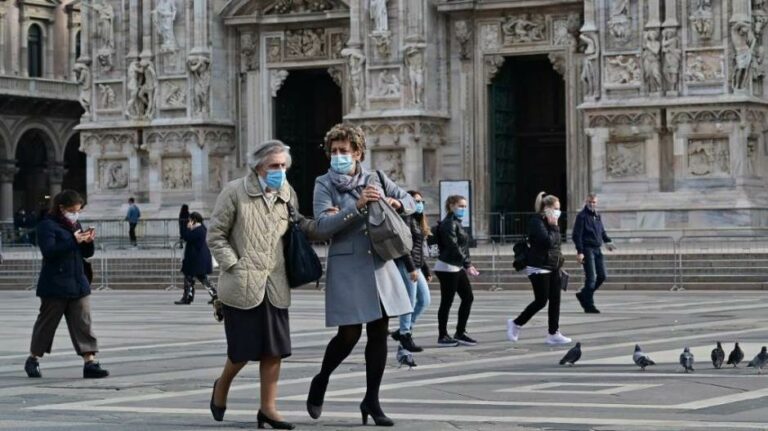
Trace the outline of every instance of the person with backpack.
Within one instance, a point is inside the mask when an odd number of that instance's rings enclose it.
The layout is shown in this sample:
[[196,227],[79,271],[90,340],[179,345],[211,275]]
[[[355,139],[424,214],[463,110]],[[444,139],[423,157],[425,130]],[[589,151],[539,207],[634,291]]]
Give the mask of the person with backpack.
[[411,253],[399,259],[397,263],[407,290],[414,312],[401,315],[399,321],[399,329],[391,334],[392,338],[400,343],[404,349],[410,352],[420,352],[424,350],[413,341],[412,333],[413,327],[419,317],[431,303],[431,297],[428,284],[432,279],[432,275],[426,260],[424,249],[425,239],[432,234],[424,210],[425,203],[422,194],[417,191],[407,191],[413,197],[416,207],[415,214],[403,217],[410,229],[413,245]]
[[[207,276],[213,272],[212,257],[206,241],[207,229],[203,222],[203,218],[201,214],[197,212],[192,212],[189,216],[187,223],[182,231],[182,237],[186,243],[182,265],[182,272],[184,275],[184,289],[182,298],[174,303],[178,305],[188,305],[193,303],[195,294],[194,286],[196,278],[205,287],[211,298],[209,303],[213,303],[217,296],[217,291]],[[218,321],[221,315],[216,309]]]
[[[469,236],[462,226],[462,221],[466,216],[468,204],[464,196],[452,195],[447,198],[445,204],[447,215],[440,223],[437,230],[437,243],[439,251],[439,257],[434,269],[440,284],[441,298],[438,313],[438,347],[454,347],[459,345],[474,346],[478,341],[470,337],[466,331],[466,327],[474,297],[468,275],[476,276],[480,274],[471,263],[469,251]],[[458,312],[458,319],[454,337],[449,336],[447,329],[448,318],[453,301],[457,293],[461,301]]]
[[535,203],[536,216],[532,217],[528,225],[528,240],[530,247],[527,251],[524,272],[531,281],[535,298],[516,319],[508,319],[507,324],[507,336],[510,341],[514,342],[518,341],[521,329],[531,318],[549,303],[548,316],[548,334],[544,342],[549,345],[559,345],[571,343],[571,339],[562,335],[559,330],[560,301],[561,297],[561,270],[564,260],[561,250],[561,238],[558,220],[561,216],[560,201],[556,196],[540,192],[537,197]]

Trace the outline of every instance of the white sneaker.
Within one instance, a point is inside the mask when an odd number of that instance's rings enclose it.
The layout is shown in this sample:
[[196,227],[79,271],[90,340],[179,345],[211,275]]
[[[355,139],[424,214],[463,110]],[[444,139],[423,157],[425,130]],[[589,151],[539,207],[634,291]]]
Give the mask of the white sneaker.
[[507,336],[509,341],[516,342],[518,341],[519,336],[521,329],[521,327],[514,323],[514,319],[508,319],[507,324]]
[[564,336],[558,331],[554,334],[549,334],[544,342],[549,345],[560,345],[572,343],[572,339]]

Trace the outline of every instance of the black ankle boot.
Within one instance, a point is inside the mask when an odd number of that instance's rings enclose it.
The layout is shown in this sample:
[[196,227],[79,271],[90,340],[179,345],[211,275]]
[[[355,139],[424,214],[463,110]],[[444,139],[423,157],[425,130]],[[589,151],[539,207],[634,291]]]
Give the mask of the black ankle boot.
[[372,417],[376,426],[393,426],[394,422],[384,414],[380,407],[380,406],[375,407],[371,405],[368,401],[364,400],[360,405],[360,409],[362,417],[362,421],[363,425],[367,425],[368,419],[368,415]]
[[39,361],[34,357],[30,356],[26,360],[24,368],[29,378],[41,378],[42,376],[39,365]]
[[185,286],[182,298],[179,300],[174,302],[174,304],[179,305],[188,305],[192,303],[194,294],[194,289],[186,287]]
[[89,361],[84,364],[83,373],[83,378],[104,378],[110,375],[107,370],[101,368],[99,363],[95,361]]
[[257,414],[257,425],[258,429],[264,429],[264,423],[268,424],[273,429],[287,430],[291,430],[295,429],[295,425],[288,422],[274,420],[265,415],[260,409]]
[[313,419],[317,419],[321,416],[325,393],[328,385],[328,380],[323,378],[321,375],[317,375],[312,379],[306,404],[308,413]]

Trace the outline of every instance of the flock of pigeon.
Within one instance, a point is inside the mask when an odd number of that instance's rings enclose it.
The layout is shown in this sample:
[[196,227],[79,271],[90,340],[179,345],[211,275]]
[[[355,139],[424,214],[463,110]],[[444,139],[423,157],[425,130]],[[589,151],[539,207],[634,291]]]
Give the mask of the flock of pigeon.
[[[635,345],[633,356],[634,363],[644,371],[649,366],[656,365],[649,355],[643,351],[639,345]],[[560,365],[568,365],[572,366],[582,357],[581,343],[577,343],[574,347],[570,349],[560,361]],[[757,368],[758,374],[761,374],[763,369],[768,365],[768,351],[765,345],[761,350],[747,366]],[[694,371],[694,356],[686,346],[681,354],[679,361],[686,373]],[[714,367],[718,369],[721,368],[725,360],[725,352],[722,347],[721,342],[717,342],[717,347],[711,351],[711,359]],[[735,343],[734,349],[730,352],[726,364],[736,367],[744,360],[744,353],[740,347],[739,343]]]

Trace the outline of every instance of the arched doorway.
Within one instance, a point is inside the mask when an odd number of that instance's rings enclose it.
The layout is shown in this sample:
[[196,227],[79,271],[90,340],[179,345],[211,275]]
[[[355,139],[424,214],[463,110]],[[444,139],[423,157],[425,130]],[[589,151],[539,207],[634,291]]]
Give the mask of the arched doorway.
[[50,188],[49,177],[46,171],[48,161],[52,159],[48,153],[47,137],[41,130],[33,129],[23,133],[16,147],[15,157],[18,170],[14,178],[13,191],[15,209],[24,208],[28,214],[39,214],[42,209],[47,208],[50,197],[48,196]]
[[75,134],[68,142],[64,154],[64,164],[65,172],[62,184],[62,189],[69,189],[77,191],[81,196],[86,197],[86,163],[87,157],[85,153],[79,151],[80,141],[79,134]]
[[326,132],[334,125],[342,121],[342,97],[340,88],[335,84],[326,69],[310,69],[308,70],[292,70],[277,95],[274,107],[275,117],[275,137],[291,147],[293,165],[287,176],[298,195],[301,213],[312,216],[312,203],[315,179],[328,171],[329,162],[321,147]]

